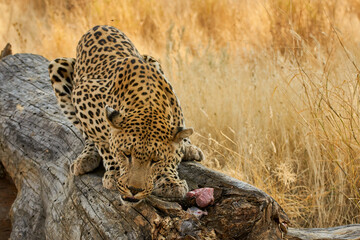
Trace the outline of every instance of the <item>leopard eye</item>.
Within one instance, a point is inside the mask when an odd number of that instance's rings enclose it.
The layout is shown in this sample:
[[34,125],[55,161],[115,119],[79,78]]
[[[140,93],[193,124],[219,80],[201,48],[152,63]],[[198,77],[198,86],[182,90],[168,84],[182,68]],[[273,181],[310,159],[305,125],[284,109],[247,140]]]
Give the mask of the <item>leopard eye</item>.
[[152,158],[152,161],[151,159],[150,165],[152,165],[160,161],[160,158]]
[[131,153],[127,152],[123,152],[124,156],[129,160],[130,163],[131,161]]

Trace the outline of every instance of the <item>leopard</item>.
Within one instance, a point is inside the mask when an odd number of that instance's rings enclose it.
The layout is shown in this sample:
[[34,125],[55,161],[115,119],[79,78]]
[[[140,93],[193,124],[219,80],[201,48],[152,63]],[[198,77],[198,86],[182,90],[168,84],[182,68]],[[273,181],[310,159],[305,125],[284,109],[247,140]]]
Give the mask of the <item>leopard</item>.
[[92,28],[82,36],[76,47],[76,58],[57,58],[50,62],[48,67],[52,87],[61,111],[80,132],[84,139],[84,147],[82,151],[69,167],[72,175],[77,176],[91,172],[103,162],[105,172],[102,178],[102,184],[105,189],[116,190],[120,193],[121,199],[128,203],[137,203],[151,195],[171,201],[179,200],[184,198],[189,189],[187,182],[179,177],[178,168],[181,161],[200,161],[204,160],[204,154],[200,148],[192,144],[189,138],[194,132],[193,128],[185,126],[184,115],[178,98],[172,86],[165,75],[160,62],[150,55],[142,55],[128,37],[123,32],[112,26],[99,25]]

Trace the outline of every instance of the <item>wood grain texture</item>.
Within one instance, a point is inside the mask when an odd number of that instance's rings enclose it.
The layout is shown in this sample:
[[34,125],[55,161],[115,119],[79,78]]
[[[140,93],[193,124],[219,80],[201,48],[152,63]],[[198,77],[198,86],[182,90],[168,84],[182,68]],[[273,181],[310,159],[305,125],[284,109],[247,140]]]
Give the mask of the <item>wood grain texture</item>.
[[335,227],[331,228],[316,228],[302,229],[298,229],[290,228],[288,232],[288,239],[291,240],[347,240],[360,240],[360,224],[351,224],[353,225],[348,225]]
[[11,210],[12,228],[11,239],[219,239],[282,239],[289,219],[275,200],[257,188],[192,162],[182,163],[179,168],[180,176],[187,181],[191,189],[202,187],[215,187],[215,204],[207,208],[208,215],[198,219],[184,210],[193,204],[191,200],[177,203],[164,202],[152,197],[136,205],[124,205],[117,192],[102,188],[101,179],[104,169],[100,167],[91,173],[76,177],[72,176],[69,171],[70,164],[82,150],[84,144],[80,134],[65,118],[58,107],[50,83],[47,71],[48,60],[40,56],[31,54],[18,54],[4,57],[0,62],[0,160],[13,180],[19,192]]

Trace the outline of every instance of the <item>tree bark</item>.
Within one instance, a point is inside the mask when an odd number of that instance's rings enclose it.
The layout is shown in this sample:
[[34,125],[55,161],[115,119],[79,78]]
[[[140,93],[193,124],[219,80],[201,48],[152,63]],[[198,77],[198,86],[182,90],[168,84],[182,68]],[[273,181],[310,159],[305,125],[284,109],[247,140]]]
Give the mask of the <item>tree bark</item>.
[[360,224],[355,224],[351,225],[341,226],[330,228],[322,228],[296,229],[290,228],[287,235],[288,239],[289,240],[336,240],[360,240]]
[[61,113],[52,90],[47,70],[48,60],[38,55],[26,54],[18,54],[5,57],[0,60],[0,160],[16,185],[18,195],[11,209],[12,228],[11,239],[219,239],[282,239],[287,230],[288,218],[276,201],[262,191],[250,185],[204,167],[200,164],[189,162],[182,163],[179,167],[180,176],[188,182],[190,188],[211,187],[215,189],[215,203],[205,209],[209,213],[199,219],[185,210],[194,203],[190,200],[185,200],[179,203],[164,202],[153,197],[136,205],[124,205],[117,192],[108,190],[102,187],[101,178],[105,170],[101,166],[91,173],[76,177],[71,175],[69,169],[70,164],[82,150],[84,144],[80,134],[65,118]]

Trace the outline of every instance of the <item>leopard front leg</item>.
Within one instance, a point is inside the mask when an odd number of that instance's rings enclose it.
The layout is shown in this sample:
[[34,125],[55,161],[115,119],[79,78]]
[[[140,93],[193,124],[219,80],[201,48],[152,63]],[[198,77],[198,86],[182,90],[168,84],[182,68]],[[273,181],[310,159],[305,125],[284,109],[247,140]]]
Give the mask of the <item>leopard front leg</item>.
[[70,169],[71,173],[76,176],[84,174],[93,170],[99,166],[101,159],[101,157],[98,152],[94,144],[90,139],[86,138],[85,140],[85,144],[84,148],[82,152],[77,158],[74,162],[75,163],[71,164]]
[[112,155],[109,150],[109,147],[104,145],[97,145],[98,150],[103,160],[104,168],[105,166],[105,172],[102,181],[104,188],[111,190],[115,190],[116,188],[116,175],[119,174],[120,168],[114,157]]

